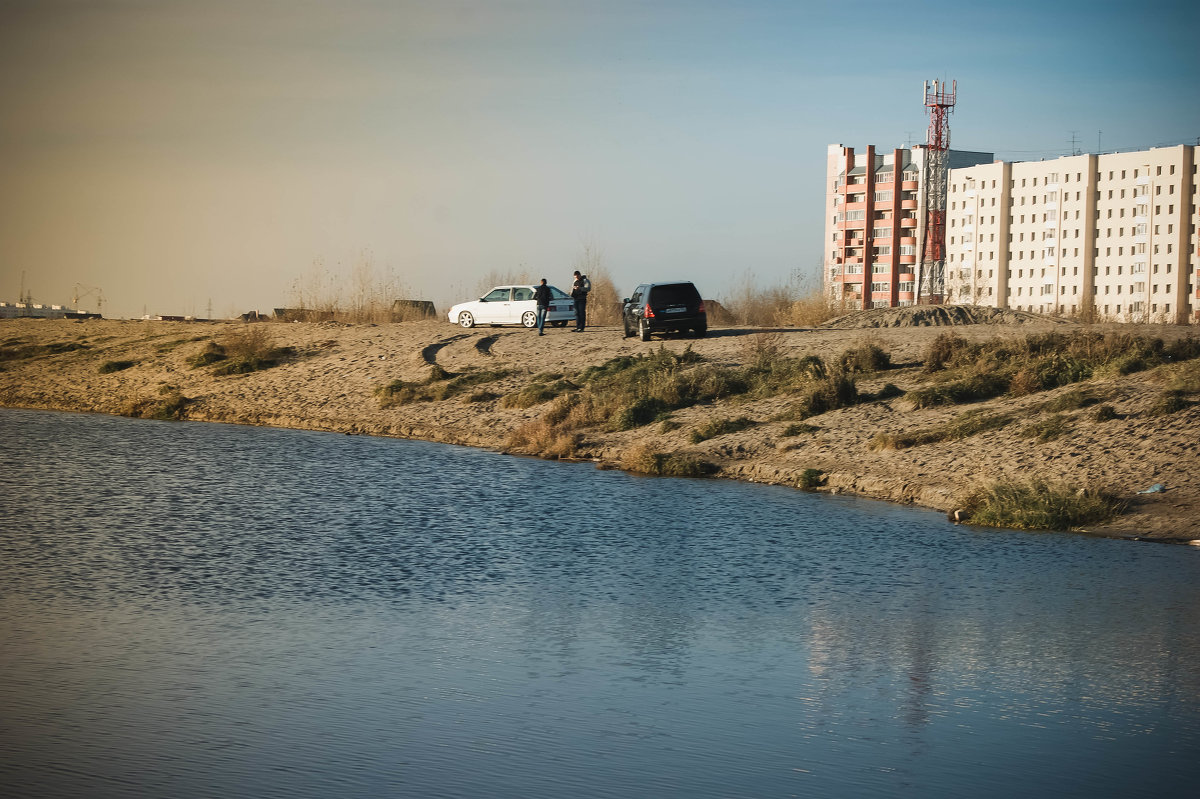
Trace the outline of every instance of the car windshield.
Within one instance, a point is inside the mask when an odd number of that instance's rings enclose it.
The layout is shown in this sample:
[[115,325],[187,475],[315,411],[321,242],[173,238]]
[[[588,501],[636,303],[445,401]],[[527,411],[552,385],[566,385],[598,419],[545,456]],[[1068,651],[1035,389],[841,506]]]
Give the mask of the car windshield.
[[563,291],[554,286],[549,286],[550,291],[552,299],[558,300],[569,299],[569,295]]
[[655,286],[651,289],[651,301],[657,305],[691,304],[698,300],[698,293],[693,284],[689,283],[681,283],[679,284],[667,284]]

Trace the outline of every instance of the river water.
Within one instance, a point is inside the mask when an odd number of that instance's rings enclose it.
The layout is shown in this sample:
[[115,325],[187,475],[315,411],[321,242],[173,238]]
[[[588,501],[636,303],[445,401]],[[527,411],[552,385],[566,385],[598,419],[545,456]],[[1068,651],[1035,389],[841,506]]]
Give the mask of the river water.
[[295,431],[0,409],[0,783],[6,796],[381,797],[1194,796],[1200,768],[1200,550],[1188,547],[955,527],[938,514],[872,502],[722,481],[654,479],[435,444]]

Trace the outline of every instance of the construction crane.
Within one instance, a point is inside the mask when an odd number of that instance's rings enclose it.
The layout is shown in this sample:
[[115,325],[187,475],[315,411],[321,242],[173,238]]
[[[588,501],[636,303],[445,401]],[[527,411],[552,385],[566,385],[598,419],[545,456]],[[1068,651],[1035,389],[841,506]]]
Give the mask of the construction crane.
[[952,82],[948,92],[944,82],[935,81],[924,83],[924,103],[930,119],[925,150],[924,168],[925,172],[923,184],[926,214],[916,303],[939,304],[944,300],[946,213],[950,139],[949,116],[956,102],[956,80]]
[[104,298],[101,288],[75,283],[74,292],[72,298],[72,308],[78,310],[80,301],[92,295],[96,295],[96,305],[98,314],[102,314]]

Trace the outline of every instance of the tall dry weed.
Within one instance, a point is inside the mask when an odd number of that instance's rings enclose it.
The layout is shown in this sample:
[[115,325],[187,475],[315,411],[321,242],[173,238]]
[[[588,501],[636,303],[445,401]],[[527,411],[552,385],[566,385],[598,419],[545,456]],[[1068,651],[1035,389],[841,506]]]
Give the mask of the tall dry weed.
[[385,269],[375,264],[373,256],[369,251],[363,251],[354,264],[346,266],[339,263],[332,269],[321,260],[315,261],[310,272],[296,279],[290,292],[292,306],[301,311],[311,312],[320,317],[348,323],[390,323],[393,304],[397,299],[409,299],[407,285],[389,268]]

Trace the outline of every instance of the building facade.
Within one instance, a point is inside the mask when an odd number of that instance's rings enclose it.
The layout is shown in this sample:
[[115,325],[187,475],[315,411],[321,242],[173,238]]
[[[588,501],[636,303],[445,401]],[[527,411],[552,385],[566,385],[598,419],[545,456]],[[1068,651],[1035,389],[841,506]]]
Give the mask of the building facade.
[[1183,145],[1128,153],[1078,155],[1037,162],[997,162],[950,169],[947,197],[945,301],[1129,322],[1183,323],[1200,322],[1200,244],[1197,240],[1197,147]]
[[[830,145],[827,152],[825,245],[823,256],[823,280],[827,296],[837,305],[849,309],[911,305],[916,301],[926,215],[925,176],[926,152],[924,147],[877,152],[873,145],[860,153],[839,144]],[[991,162],[992,154],[950,150],[948,169]]]

